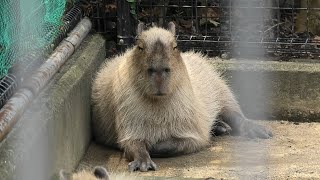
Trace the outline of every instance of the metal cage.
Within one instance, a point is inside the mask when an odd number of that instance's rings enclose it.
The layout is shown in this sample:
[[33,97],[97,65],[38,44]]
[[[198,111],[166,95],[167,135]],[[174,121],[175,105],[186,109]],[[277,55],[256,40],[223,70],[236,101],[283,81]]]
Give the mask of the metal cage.
[[[8,74],[0,79],[0,109],[7,101],[16,91],[22,84],[24,80],[32,74],[36,68],[40,67],[40,66],[44,61],[47,53],[50,53],[62,40],[62,39],[66,37],[68,32],[74,27],[81,18],[82,14],[81,9],[78,5],[74,5],[63,15],[62,20],[62,24],[59,28],[58,34],[51,44],[47,46],[37,49],[31,50],[28,53],[18,57],[16,61],[8,71]],[[45,36],[52,36],[52,33],[57,33],[56,29],[52,29],[51,31],[46,32]]]
[[273,57],[288,58],[305,57],[318,58],[320,54],[318,47],[320,42],[320,3],[315,0],[165,0],[124,0],[120,1],[101,0],[97,1],[89,1],[92,8],[91,18],[93,19],[95,29],[100,33],[112,35],[117,38],[118,47],[126,47],[133,44],[135,36],[135,27],[140,20],[148,25],[155,23],[160,26],[165,26],[169,21],[173,21],[176,25],[177,29],[177,38],[180,49],[185,50],[192,49],[202,51],[212,56],[226,53],[235,56],[249,56],[253,55]]
[[0,108],[4,107],[3,106],[7,101],[13,94],[15,91],[17,87],[16,77],[12,74],[8,74],[0,80]]

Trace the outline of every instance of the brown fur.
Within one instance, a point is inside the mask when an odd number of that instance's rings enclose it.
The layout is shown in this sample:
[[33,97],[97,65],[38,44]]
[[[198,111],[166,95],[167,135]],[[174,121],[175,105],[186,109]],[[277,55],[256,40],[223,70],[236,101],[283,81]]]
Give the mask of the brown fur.
[[[129,164],[129,170],[139,169],[143,171],[150,169],[156,169],[156,165],[151,160],[149,154],[182,154],[196,152],[209,145],[211,127],[215,124],[218,113],[227,114],[229,118],[225,120],[232,127],[248,127],[250,123],[246,121],[233,95],[225,82],[207,61],[206,57],[198,53],[192,52],[181,53],[175,48],[176,44],[174,36],[174,23],[168,25],[170,31],[157,27],[153,27],[143,32],[140,25],[138,29],[139,36],[136,46],[128,50],[123,54],[111,59],[105,63],[97,74],[93,87],[93,132],[97,141],[110,146],[118,146],[124,150],[128,159],[134,161]],[[150,67],[155,70],[150,72]]]

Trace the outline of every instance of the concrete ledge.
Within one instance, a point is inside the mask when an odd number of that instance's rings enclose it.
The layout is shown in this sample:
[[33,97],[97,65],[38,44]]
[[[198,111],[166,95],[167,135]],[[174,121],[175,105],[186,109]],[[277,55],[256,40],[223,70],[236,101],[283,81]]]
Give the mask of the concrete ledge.
[[320,82],[320,64],[312,63],[281,62],[267,61],[242,61],[214,59],[211,63],[220,70],[225,72],[224,75],[229,81],[231,86],[237,97],[243,110],[248,117],[254,119],[278,119],[307,122],[310,121],[320,122]]
[[89,35],[80,46],[74,55],[67,62],[37,98],[33,102],[13,130],[8,136],[0,145],[0,175],[1,179],[27,179],[40,180],[49,179],[53,174],[62,168],[69,170],[73,170],[77,165],[86,150],[91,139],[90,122],[91,117],[90,112],[90,104],[91,84],[94,73],[99,65],[105,58],[105,44],[103,38],[98,35]]

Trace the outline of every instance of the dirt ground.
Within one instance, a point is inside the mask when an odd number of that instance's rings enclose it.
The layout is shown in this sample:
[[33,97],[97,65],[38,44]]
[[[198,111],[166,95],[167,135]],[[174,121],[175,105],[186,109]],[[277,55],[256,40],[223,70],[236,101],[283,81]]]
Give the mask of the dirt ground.
[[[133,174],[144,176],[178,177],[195,178],[206,178],[211,177],[217,179],[320,179],[320,123],[296,123],[284,121],[276,121],[268,122],[262,121],[258,123],[267,125],[273,132],[274,136],[272,139],[265,140],[226,136],[222,137],[218,137],[212,142],[212,146],[209,148],[197,153],[171,158],[166,158],[152,159],[159,167],[159,171],[152,171],[144,173],[136,172]],[[92,143],[77,170],[91,168],[97,165],[105,165],[110,172],[127,172],[127,166],[128,162],[123,158],[121,160],[121,152],[109,149]]]

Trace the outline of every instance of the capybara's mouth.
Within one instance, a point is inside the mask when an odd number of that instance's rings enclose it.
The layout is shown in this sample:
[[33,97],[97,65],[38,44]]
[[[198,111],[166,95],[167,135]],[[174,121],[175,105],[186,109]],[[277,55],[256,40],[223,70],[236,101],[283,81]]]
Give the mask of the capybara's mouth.
[[158,92],[155,94],[153,95],[159,97],[160,97],[168,95],[166,93]]

